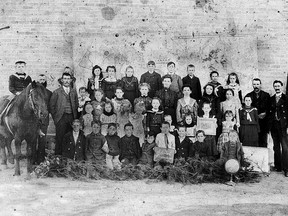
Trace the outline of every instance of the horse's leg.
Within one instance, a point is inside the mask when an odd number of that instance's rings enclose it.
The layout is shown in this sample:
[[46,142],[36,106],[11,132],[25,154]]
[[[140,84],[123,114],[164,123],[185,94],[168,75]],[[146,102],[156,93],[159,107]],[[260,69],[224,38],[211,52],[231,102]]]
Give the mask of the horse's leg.
[[30,175],[33,170],[33,166],[32,166],[35,161],[36,152],[37,136],[37,134],[35,137],[35,135],[32,137],[30,137],[26,139],[27,145],[27,178],[30,179]]
[[6,166],[7,166],[7,158],[5,148],[5,144],[6,144],[5,142],[6,140],[2,138],[0,138],[1,145],[0,146],[0,153],[1,161],[1,165]]
[[15,174],[13,175],[17,176],[20,176],[20,165],[21,149],[21,139],[19,137],[15,137],[15,142],[16,156],[15,154],[16,158],[15,156],[16,161],[15,170]]
[[8,153],[8,161],[10,164],[14,164],[14,157],[11,145],[12,143],[13,138],[9,139],[10,138],[6,139],[6,145]]

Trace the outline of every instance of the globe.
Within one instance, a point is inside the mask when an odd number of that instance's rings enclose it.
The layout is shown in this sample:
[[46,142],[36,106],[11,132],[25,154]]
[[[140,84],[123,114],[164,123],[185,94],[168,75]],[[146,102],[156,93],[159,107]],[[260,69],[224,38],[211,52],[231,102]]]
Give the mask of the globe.
[[229,159],[225,164],[225,168],[226,172],[230,174],[234,174],[237,173],[240,167],[239,162],[235,159]]

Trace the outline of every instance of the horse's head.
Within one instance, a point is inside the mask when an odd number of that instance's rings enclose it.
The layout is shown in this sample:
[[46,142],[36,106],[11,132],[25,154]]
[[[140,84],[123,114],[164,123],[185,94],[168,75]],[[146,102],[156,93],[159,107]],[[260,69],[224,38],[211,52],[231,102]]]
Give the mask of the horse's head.
[[33,81],[31,84],[31,86],[28,90],[28,98],[29,104],[33,111],[33,112],[35,115],[40,121],[40,122],[44,122],[48,115],[48,92],[46,88],[41,84],[37,82]]

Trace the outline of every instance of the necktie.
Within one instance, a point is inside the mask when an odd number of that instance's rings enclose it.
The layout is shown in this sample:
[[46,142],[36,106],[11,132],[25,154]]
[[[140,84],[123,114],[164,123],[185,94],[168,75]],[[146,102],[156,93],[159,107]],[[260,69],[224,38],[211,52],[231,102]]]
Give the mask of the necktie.
[[278,103],[280,99],[280,96],[276,96],[276,103]]
[[168,135],[166,133],[164,136],[164,140],[166,148],[168,148]]

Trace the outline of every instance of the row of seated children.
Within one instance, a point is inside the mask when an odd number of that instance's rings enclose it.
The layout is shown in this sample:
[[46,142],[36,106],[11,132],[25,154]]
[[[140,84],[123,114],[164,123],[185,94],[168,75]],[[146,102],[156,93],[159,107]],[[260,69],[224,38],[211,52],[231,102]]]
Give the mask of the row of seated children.
[[[134,129],[132,124],[128,123],[124,126],[125,134],[121,139],[117,134],[117,128],[115,123],[109,123],[108,128],[108,134],[105,136],[101,134],[101,123],[98,121],[93,121],[92,126],[92,132],[85,137],[83,133],[80,130],[80,120],[74,120],[72,127],[73,127],[73,131],[65,135],[63,141],[63,156],[76,160],[87,160],[97,164],[101,164],[106,165],[110,169],[118,169],[127,164],[143,164],[153,168],[154,162],[154,148],[156,147],[172,149],[175,153],[175,158],[182,158],[186,159],[190,157],[212,160],[216,159],[211,150],[211,146],[209,142],[207,142],[204,131],[199,130],[196,134],[197,141],[193,142],[186,136],[186,127],[181,125],[178,129],[178,136],[176,137],[170,133],[170,124],[164,121],[161,125],[161,132],[155,136],[154,131],[149,131],[145,141],[141,148],[138,137],[132,134]],[[243,158],[243,150],[236,131],[233,130],[229,132],[228,140],[220,147],[221,157],[216,161],[220,164],[224,164],[229,158],[237,159],[240,163]]]

